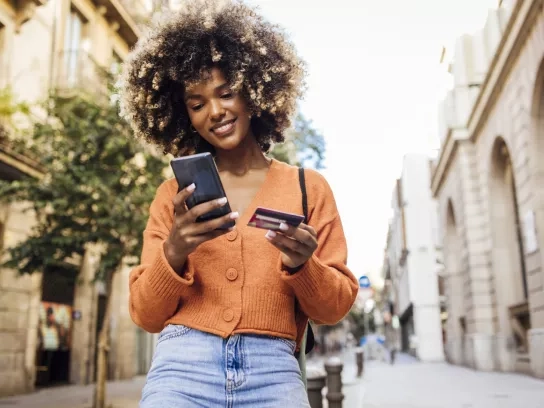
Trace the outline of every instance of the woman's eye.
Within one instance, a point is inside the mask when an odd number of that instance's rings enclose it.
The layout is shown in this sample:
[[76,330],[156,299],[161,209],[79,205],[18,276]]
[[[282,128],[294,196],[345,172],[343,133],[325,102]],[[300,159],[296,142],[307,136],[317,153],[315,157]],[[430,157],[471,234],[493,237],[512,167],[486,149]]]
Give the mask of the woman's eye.
[[203,106],[202,104],[197,104],[199,105],[195,105],[190,108],[194,111],[196,111],[200,110]]
[[222,94],[221,97],[221,98],[225,99],[229,99],[233,97],[233,93],[229,92],[229,93]]

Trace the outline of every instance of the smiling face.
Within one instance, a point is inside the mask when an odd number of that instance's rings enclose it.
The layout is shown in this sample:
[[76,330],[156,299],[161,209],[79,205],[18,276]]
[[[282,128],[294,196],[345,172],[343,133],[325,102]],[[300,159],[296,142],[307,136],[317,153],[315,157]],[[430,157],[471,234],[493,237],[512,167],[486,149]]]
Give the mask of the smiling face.
[[250,114],[243,98],[232,90],[221,71],[214,67],[207,78],[187,88],[184,97],[190,121],[198,133],[217,150],[231,150],[239,146],[248,136],[252,137],[250,125]]

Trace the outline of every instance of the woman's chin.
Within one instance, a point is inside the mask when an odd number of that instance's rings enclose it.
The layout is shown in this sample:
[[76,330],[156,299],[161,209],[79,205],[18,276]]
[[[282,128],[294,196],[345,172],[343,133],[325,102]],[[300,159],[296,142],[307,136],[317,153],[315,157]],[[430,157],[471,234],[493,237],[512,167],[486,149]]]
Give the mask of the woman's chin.
[[214,146],[216,150],[231,151],[237,149],[241,144],[243,140],[238,137],[235,136],[237,135],[233,135],[228,137],[220,139],[215,141]]

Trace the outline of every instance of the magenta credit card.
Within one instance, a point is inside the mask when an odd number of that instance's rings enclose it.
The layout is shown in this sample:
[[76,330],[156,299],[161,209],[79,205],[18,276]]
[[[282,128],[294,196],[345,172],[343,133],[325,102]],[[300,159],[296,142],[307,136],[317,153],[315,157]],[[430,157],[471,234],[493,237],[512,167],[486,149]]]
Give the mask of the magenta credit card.
[[279,224],[284,223],[297,228],[304,219],[304,216],[295,214],[287,213],[275,210],[259,207],[258,207],[253,215],[247,225],[253,227],[272,230],[279,230]]

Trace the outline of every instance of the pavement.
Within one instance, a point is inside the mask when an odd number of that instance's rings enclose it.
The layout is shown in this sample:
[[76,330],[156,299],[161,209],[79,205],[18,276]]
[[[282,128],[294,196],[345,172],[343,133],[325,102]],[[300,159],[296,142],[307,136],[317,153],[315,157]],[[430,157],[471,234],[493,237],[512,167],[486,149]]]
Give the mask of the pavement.
[[[364,393],[362,407],[358,405],[352,406],[358,408],[544,408],[544,381],[525,375],[510,373],[494,373],[474,371],[468,368],[441,363],[421,363],[411,357],[400,354],[395,365],[391,365],[374,361],[367,362],[362,385]],[[353,408],[349,404],[343,408]]]
[[[344,408],[544,408],[544,381],[527,376],[509,373],[486,373],[443,363],[421,363],[409,355],[399,354],[394,365],[379,361],[365,361],[363,378],[357,378],[354,351],[350,350],[336,356],[344,361],[343,378]],[[45,389],[25,395],[0,399],[0,408],[91,408],[93,386],[64,386]],[[137,408],[140,393],[145,381],[145,377],[137,377],[133,380],[108,383],[107,393],[109,406],[113,408]],[[308,367],[322,367],[326,358],[318,357],[308,361]],[[327,408],[326,398],[323,408]]]
[[[11,397],[4,398],[0,398],[0,408],[91,408],[93,399],[94,385],[68,385],[41,389],[33,393]],[[141,391],[145,383],[145,377],[139,376],[131,380],[111,382],[107,383],[107,404],[108,408],[138,408],[138,404]]]

